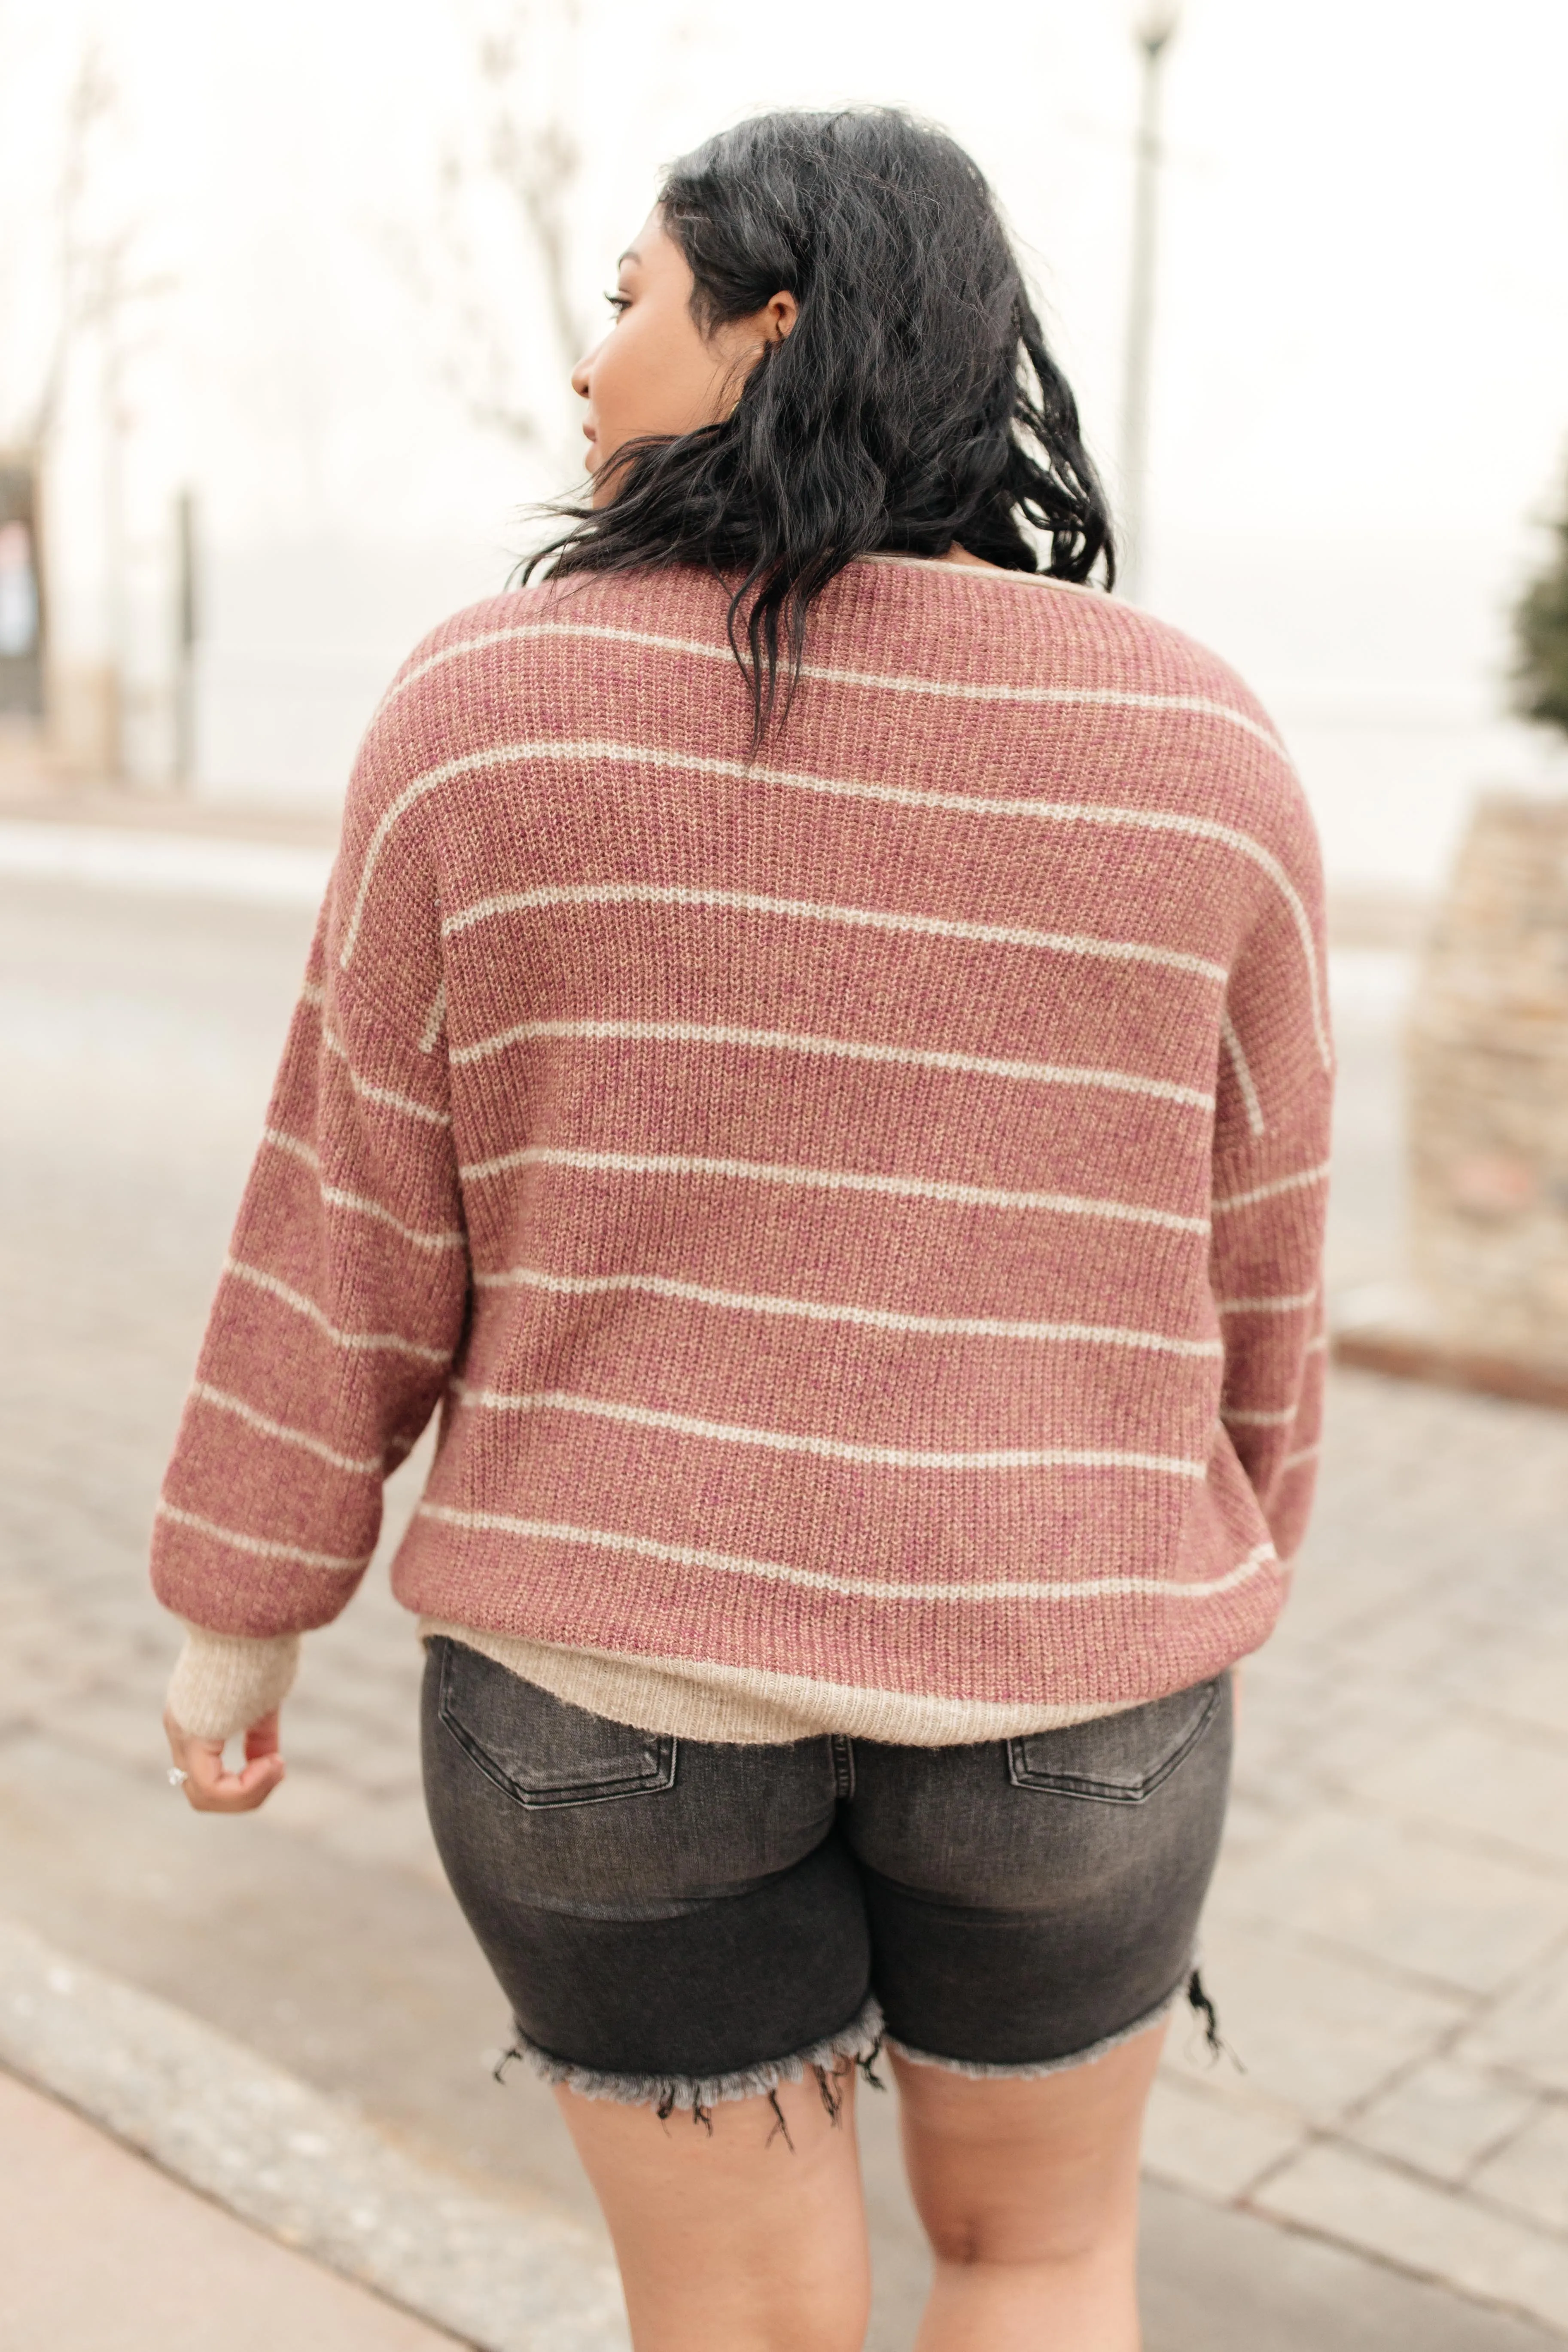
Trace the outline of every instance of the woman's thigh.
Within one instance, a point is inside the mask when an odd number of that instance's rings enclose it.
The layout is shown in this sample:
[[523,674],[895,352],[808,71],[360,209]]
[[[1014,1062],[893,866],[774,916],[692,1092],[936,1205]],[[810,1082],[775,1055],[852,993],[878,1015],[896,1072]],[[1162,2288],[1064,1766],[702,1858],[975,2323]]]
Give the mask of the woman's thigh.
[[779,2084],[771,2100],[754,2097],[713,2106],[707,2130],[677,2127],[647,2109],[557,2092],[566,2122],[609,2225],[622,2274],[637,2352],[860,2352],[869,2304],[869,2264],[854,2123],[854,2069],[827,2075],[828,2103],[812,2079]]
[[892,2055],[900,2089],[905,2161],[914,2201],[938,2258],[956,2265],[1066,2266],[1131,2251],[1135,2240],[1139,2149],[1143,2111],[1163,2040],[1163,2027],[1157,2026],[1119,2043],[1097,2059],[1041,2076],[970,2076]]
[[511,2006],[522,2047],[545,2074],[593,2096],[698,2111],[773,2085],[837,2054],[868,2049],[869,1944],[858,1874],[834,1827],[837,1780],[826,1740],[765,1748],[709,1746],[644,1733],[560,1701],[463,1645],[441,1639],[429,1645],[423,1712],[426,1793],[437,1845],[455,1893]]
[[873,1945],[873,1979],[894,2051],[979,2078],[1035,2074],[1080,2063],[1154,2023],[1186,1981],[1223,1824],[1230,1764],[1230,1687],[1226,1675],[1148,1706],[1058,1731],[969,1748],[931,1750],[856,1744],[856,1790],[846,1814],[847,1835],[861,1868]]

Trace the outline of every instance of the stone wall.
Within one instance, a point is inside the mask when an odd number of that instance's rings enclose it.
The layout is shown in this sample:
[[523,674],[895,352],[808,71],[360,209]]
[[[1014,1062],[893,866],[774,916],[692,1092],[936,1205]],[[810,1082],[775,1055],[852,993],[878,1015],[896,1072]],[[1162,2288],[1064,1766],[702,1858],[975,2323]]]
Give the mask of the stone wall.
[[1443,1342],[1455,1349],[1552,1368],[1568,1367],[1568,794],[1493,794],[1479,800],[1424,959],[1410,1029],[1413,1266]]

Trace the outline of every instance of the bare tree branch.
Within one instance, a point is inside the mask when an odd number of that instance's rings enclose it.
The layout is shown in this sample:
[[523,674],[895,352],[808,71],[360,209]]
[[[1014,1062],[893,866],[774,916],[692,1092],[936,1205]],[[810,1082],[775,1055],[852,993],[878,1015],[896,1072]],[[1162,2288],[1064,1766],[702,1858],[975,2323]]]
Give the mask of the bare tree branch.
[[89,242],[84,226],[99,129],[113,115],[118,94],[100,46],[94,39],[82,50],[65,109],[63,145],[55,200],[57,296],[56,324],[33,412],[28,441],[40,448],[47,441],[58,417],[72,348],[81,327],[97,321],[103,312],[107,257]]
[[83,49],[68,95],[54,208],[56,249],[55,319],[38,387],[23,428],[24,446],[44,449],[57,425],[73,356],[83,335],[95,332],[116,339],[116,362],[122,365],[141,345],[127,345],[121,333],[129,315],[140,306],[172,292],[175,281],[170,273],[140,273],[136,265],[142,234],[139,223],[123,223],[111,229],[94,228],[91,216],[100,138],[118,112],[119,89],[100,42],[92,39]]
[[[433,226],[427,236],[395,233],[383,239],[395,269],[441,330],[437,373],[476,424],[521,445],[559,456],[555,421],[541,415],[540,374],[563,382],[587,340],[574,298],[571,230],[584,160],[573,121],[574,70],[581,25],[580,0],[509,0],[500,17],[477,37],[473,60],[483,120],[478,139],[447,144],[439,165]],[[536,282],[537,302],[521,301],[517,261]]]

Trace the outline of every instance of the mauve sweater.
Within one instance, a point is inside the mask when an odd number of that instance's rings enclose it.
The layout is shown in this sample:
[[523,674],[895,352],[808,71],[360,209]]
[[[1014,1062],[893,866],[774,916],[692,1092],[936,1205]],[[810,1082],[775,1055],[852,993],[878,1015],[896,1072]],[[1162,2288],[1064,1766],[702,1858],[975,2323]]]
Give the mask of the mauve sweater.
[[1271,724],[1227,667],[1172,629],[1101,594],[1023,575],[884,557],[857,562],[819,599],[789,720],[754,759],[720,587],[685,569],[543,584],[459,614],[417,648],[374,717],[351,781],[340,850],[257,1161],[157,1513],[155,1590],[192,1629],[172,1697],[187,1727],[214,1738],[256,1717],[287,1687],[300,1635],[344,1608],[377,1541],[384,1478],[440,1409],[435,1465],[392,1572],[409,1610],[566,1698],[647,1728],[712,1739],[785,1739],[826,1731],[931,1745],[1016,1734],[1135,1705],[1211,1675],[1264,1641],[1279,1610],[1313,1487],[1323,1358],[1321,1255],[1331,1087],[1319,853],[1300,789]]

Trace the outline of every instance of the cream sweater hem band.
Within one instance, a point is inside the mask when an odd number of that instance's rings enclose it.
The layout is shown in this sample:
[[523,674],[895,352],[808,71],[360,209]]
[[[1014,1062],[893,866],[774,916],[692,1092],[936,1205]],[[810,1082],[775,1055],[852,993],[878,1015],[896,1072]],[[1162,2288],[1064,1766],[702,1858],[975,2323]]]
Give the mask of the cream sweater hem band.
[[887,1744],[931,1747],[959,1745],[1049,1730],[1121,1711],[1119,1703],[1038,1705],[991,1703],[850,1687],[794,1676],[700,1662],[668,1661],[564,1648],[426,1617],[418,1626],[422,1641],[443,1635],[479,1652],[565,1702],[646,1731],[711,1743],[782,1744],[814,1737],[847,1736]]

